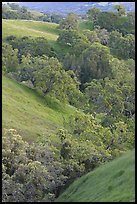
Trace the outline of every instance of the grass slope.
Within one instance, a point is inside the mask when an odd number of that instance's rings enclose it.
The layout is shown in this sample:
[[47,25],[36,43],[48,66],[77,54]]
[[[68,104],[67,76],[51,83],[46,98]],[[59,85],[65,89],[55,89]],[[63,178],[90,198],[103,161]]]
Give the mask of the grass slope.
[[[58,37],[60,31],[57,29],[58,25],[59,24],[53,23],[39,21],[27,20],[11,20],[3,19],[2,22],[2,37],[3,39],[8,36],[10,35],[14,35],[18,37],[28,36],[39,37],[45,37],[50,41],[56,41],[56,40]],[[87,29],[92,31],[93,27],[92,23],[86,20],[80,20],[78,24],[78,28],[81,32],[82,31]]]
[[135,202],[135,151],[133,150],[127,153],[119,158],[115,159],[115,160],[104,165],[78,179],[63,193],[62,193],[58,199],[56,199],[56,202]]
[[69,116],[75,112],[75,108],[72,107],[67,105],[62,104],[54,99],[51,99],[47,97],[45,98],[41,96],[33,90],[29,88],[22,84],[19,84],[3,76],[2,79],[2,127],[5,128],[14,128],[18,130],[20,134],[24,137],[25,140],[30,141],[30,142],[35,140],[36,138],[44,133],[45,135],[49,135],[54,132],[57,128],[61,128],[64,127],[64,122],[68,120]]
[[2,22],[2,37],[4,38],[9,35],[14,35],[18,37],[28,36],[39,37],[44,37],[48,39],[46,40],[52,41],[56,41],[56,40],[58,37],[58,33],[59,31],[57,29],[58,24],[45,22],[40,21],[24,20],[9,20],[3,19]]

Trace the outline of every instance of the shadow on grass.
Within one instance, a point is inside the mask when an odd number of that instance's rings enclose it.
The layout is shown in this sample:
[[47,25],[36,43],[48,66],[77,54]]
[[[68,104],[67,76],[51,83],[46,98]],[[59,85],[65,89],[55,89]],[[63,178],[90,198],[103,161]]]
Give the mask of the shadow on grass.
[[[65,108],[66,104],[62,102],[62,103],[58,100],[54,98],[47,95],[43,96],[42,93],[41,93],[34,89],[26,86],[26,85],[19,83],[18,86],[20,87],[26,92],[32,95],[33,95],[33,96],[37,102],[48,107],[53,110],[57,112],[65,113],[63,112],[65,112]],[[17,82],[15,82],[16,84],[17,86]]]

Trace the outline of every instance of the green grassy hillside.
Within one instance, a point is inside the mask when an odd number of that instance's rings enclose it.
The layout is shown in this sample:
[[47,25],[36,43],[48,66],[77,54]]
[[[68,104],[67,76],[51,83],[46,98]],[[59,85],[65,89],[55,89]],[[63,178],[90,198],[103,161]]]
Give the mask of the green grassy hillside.
[[[42,36],[40,37],[45,37],[50,41],[56,41],[56,38],[57,40],[59,34],[59,30],[57,29],[58,25],[59,24],[53,23],[39,21],[27,20],[9,20],[3,19],[2,22],[2,37],[3,39],[9,35],[14,35],[18,37],[29,36],[37,37]],[[83,31],[83,30],[87,29],[91,30],[93,29],[93,25],[88,21],[87,20],[85,21],[80,20],[78,26],[79,30]]]
[[94,171],[89,173],[78,179],[57,199],[56,198],[56,202],[135,202],[135,152],[136,151],[132,150],[121,157],[116,159],[113,161],[102,166],[98,168]]
[[58,24],[45,22],[40,21],[24,20],[9,20],[3,19],[2,22],[2,28],[3,26],[2,33],[2,37],[4,38],[9,35],[14,35],[18,37],[28,36],[39,37],[39,36],[47,38],[47,40],[51,41],[55,41],[56,40],[58,36],[58,32],[57,28]]
[[2,79],[2,127],[5,128],[13,128],[17,129],[20,134],[27,140],[30,141],[34,140],[39,136],[43,134],[48,135],[55,131],[58,128],[64,127],[65,121],[67,122],[69,116],[75,112],[74,108],[70,106],[62,104],[54,99],[51,99],[47,97],[45,98],[41,96],[33,90],[29,88],[22,84],[19,84],[3,76]]

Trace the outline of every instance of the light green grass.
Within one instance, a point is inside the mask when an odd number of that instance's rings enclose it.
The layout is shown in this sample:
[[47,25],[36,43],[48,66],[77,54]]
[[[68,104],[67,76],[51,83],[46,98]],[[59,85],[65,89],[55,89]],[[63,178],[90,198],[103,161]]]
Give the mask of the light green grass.
[[56,201],[57,202],[135,202],[135,151],[133,150],[127,153],[119,158],[118,158],[113,161],[103,165],[99,167],[95,170],[94,171],[87,174],[78,179],[62,194],[60,196]]
[[89,30],[93,30],[93,25],[91,21],[87,20],[80,20],[78,24],[78,28],[80,31]]
[[45,135],[49,135],[57,130],[57,128],[63,128],[66,120],[67,123],[69,116],[75,112],[75,108],[71,107],[72,106],[65,105],[54,99],[51,99],[47,97],[45,98],[41,96],[33,90],[25,86],[26,85],[19,84],[3,76],[2,81],[2,127],[5,128],[14,128],[18,130],[20,134],[25,138],[23,139],[30,141],[34,141],[39,136],[43,134],[44,133]]
[[58,24],[45,22],[40,21],[24,20],[9,20],[3,19],[2,22],[2,37],[3,39],[8,36],[10,35],[14,35],[17,37],[29,36],[36,37],[45,37],[47,40],[52,41],[56,41],[56,40],[58,37],[58,33],[59,31],[57,29]]
[[[43,37],[47,38],[48,41],[56,41],[59,35],[59,33],[58,24],[54,23],[44,22],[40,21],[26,20],[11,20],[3,19],[2,22],[2,37],[4,40],[7,36],[11,35],[15,35],[17,37],[29,36],[36,37]],[[92,23],[86,20],[85,21],[81,20],[80,19],[78,26],[79,30],[82,31],[88,29],[92,30],[93,28],[93,27]]]

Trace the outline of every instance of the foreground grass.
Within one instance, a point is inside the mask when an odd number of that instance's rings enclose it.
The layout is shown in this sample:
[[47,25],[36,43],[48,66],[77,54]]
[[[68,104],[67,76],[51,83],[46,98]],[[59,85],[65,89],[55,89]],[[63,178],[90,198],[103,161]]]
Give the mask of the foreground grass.
[[56,201],[57,202],[135,202],[135,151],[133,150],[127,153],[121,157],[113,161],[102,166],[78,179],[62,194],[60,196]]
[[47,97],[45,98],[40,95],[33,90],[29,88],[24,85],[19,84],[3,76],[2,81],[2,127],[5,128],[13,128],[17,129],[20,134],[22,135],[25,140],[30,141],[34,141],[43,134],[48,135],[49,135],[54,132],[59,128],[60,128],[64,127],[70,116],[72,114],[75,112],[75,108],[72,107],[61,103],[60,102],[53,99]]

